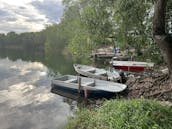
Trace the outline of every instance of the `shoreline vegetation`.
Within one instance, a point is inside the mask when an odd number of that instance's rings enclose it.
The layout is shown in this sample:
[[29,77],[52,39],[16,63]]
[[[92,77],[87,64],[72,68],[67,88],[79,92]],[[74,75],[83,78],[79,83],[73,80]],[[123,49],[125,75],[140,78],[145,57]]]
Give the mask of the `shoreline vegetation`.
[[103,102],[103,104],[97,108],[91,108],[87,107],[79,109],[76,114],[75,118],[70,118],[68,123],[67,124],[64,128],[65,129],[171,129],[172,127],[172,108],[169,106],[162,105],[159,101],[147,99],[133,99],[129,100],[123,99],[118,99],[116,100],[110,100]]

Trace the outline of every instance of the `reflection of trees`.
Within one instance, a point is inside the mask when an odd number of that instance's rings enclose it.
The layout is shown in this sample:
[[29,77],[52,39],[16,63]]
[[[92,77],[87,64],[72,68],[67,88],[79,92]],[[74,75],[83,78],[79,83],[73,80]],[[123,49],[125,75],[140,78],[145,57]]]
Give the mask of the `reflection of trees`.
[[71,74],[73,71],[72,65],[72,61],[70,55],[71,54],[63,54],[65,50],[65,46],[66,46],[64,38],[60,37],[58,34],[57,26],[55,24],[54,26],[48,27],[44,30],[40,32],[36,32],[17,34],[14,32],[10,32],[5,35],[4,34],[0,34],[0,57],[3,58],[8,57],[12,60],[20,59],[28,61],[36,61],[41,62],[47,66],[55,72],[59,72],[62,74]]
[[73,69],[72,65],[72,61],[71,59],[67,57],[65,58],[61,53],[53,52],[53,50],[50,50],[50,53],[47,55],[44,54],[46,53],[36,51],[32,51],[28,52],[24,50],[20,51],[14,50],[2,49],[4,50],[0,50],[0,57],[3,58],[7,57],[11,59],[11,60],[15,60],[20,59],[28,61],[36,61],[41,62],[47,66],[49,68],[53,70],[53,72],[60,72],[62,74],[72,74],[74,70]]

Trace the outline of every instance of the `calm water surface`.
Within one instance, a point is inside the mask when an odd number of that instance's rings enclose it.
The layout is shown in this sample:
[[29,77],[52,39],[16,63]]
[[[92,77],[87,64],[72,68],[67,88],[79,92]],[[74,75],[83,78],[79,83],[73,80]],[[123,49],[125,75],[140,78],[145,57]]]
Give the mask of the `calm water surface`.
[[7,58],[3,58],[5,59],[0,59],[0,129],[61,129],[67,121],[68,117],[74,114],[71,108],[71,107],[68,103],[64,102],[64,100],[61,96],[53,94],[50,91],[51,87],[50,86],[52,77],[49,75],[50,70],[46,66],[39,62],[35,62],[23,61],[19,59],[14,61]]

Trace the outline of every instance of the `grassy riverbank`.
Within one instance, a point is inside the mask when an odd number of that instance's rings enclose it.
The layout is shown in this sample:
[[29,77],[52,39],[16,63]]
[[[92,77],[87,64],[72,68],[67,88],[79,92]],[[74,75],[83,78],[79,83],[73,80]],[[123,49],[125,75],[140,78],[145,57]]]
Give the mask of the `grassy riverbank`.
[[78,113],[75,118],[70,119],[68,124],[66,125],[65,129],[172,129],[172,109],[169,107],[160,105],[159,102],[153,100],[137,99],[135,100],[113,100],[105,102],[102,106],[96,109],[81,109]]

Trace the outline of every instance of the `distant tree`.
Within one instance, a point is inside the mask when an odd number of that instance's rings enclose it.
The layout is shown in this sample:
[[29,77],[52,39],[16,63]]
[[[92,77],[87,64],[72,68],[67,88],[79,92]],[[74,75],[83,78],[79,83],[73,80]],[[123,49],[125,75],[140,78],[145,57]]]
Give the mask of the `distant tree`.
[[75,59],[82,59],[88,57],[89,52],[91,49],[94,43],[92,41],[90,35],[91,35],[88,31],[88,29],[82,20],[82,13],[81,13],[84,6],[86,6],[87,1],[82,0],[78,1],[74,0],[66,0],[68,1],[63,1],[65,4],[65,9],[63,18],[60,24],[59,25],[60,31],[61,29],[61,35],[62,33],[64,38],[65,37],[68,47],[68,48],[72,54]]

